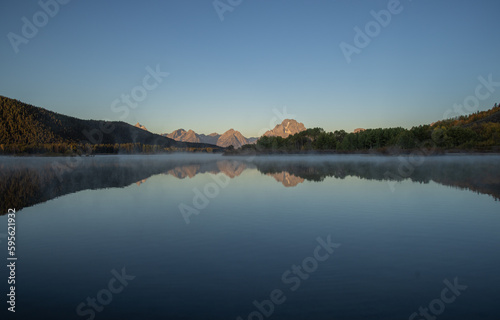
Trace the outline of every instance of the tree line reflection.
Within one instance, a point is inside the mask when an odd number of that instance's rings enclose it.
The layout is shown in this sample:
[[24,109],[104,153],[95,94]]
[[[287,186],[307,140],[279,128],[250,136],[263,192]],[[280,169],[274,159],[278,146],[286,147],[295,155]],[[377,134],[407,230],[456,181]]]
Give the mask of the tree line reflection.
[[362,179],[386,181],[390,182],[409,180],[420,183],[428,183],[432,181],[441,184],[492,196],[496,200],[500,200],[500,169],[498,165],[500,157],[496,156],[470,157],[465,156],[439,157],[429,157],[417,165],[409,165],[405,160],[391,157],[342,157],[332,158],[317,156],[288,158],[284,157],[228,158],[223,157],[203,159],[193,157],[188,158],[149,157],[98,157],[85,159],[74,165],[66,165],[64,158],[30,158],[26,159],[2,158],[0,164],[0,193],[1,213],[5,214],[10,207],[18,210],[68,194],[90,189],[120,188],[134,184],[141,185],[151,176],[165,174],[180,179],[190,179],[199,174],[223,174],[233,179],[239,177],[245,170],[256,170],[280,183],[285,187],[296,187],[307,181],[320,182],[327,178],[343,179],[350,176]]

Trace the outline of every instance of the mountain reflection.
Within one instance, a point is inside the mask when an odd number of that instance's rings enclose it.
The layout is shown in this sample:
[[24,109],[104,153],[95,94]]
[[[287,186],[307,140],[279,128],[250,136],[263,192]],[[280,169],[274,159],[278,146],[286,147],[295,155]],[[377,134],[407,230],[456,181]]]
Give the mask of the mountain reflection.
[[72,160],[68,158],[0,158],[0,199],[2,214],[6,213],[9,208],[21,209],[58,197],[83,190],[124,187],[134,184],[140,185],[153,175],[164,174],[180,179],[190,179],[199,174],[223,174],[232,179],[238,177],[246,170],[256,170],[280,183],[285,187],[295,187],[306,181],[321,181],[328,177],[340,179],[350,176],[374,180],[387,180],[389,184],[407,179],[415,182],[424,183],[434,182],[445,185],[489,195],[500,200],[500,169],[498,156],[450,156],[425,158],[421,163],[408,162],[406,158],[357,156],[326,157],[322,156],[298,157],[258,157],[251,160],[243,158],[210,157],[206,158],[194,157],[105,157],[83,158]]
[[301,183],[305,181],[305,180],[306,179],[295,176],[295,175],[285,171],[281,171],[283,172],[275,173],[267,173],[267,175],[272,176],[276,181],[280,182],[286,187],[294,187]]

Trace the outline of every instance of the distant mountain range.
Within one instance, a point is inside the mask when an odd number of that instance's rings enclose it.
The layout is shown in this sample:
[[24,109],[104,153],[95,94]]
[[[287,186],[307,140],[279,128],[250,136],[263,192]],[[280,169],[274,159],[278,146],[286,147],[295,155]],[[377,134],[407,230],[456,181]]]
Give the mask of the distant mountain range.
[[[150,153],[180,151],[205,152],[234,152],[223,148],[232,147],[237,149],[245,145],[250,145],[244,152],[256,150],[255,143],[259,138],[254,137],[246,138],[238,131],[231,129],[223,133],[199,134],[191,130],[178,129],[168,134],[159,135],[148,131],[146,127],[138,123],[134,126],[121,121],[86,120],[60,114],[13,99],[0,96],[0,154],[59,154],[74,155],[136,153]],[[432,140],[442,150],[498,151],[500,146],[500,105],[496,104],[489,110],[438,121],[429,125],[423,125],[405,129],[401,127],[369,129],[358,128],[352,133],[347,133],[343,130],[332,132],[326,132],[320,128],[306,129],[305,125],[292,119],[286,119],[262,135],[259,144],[260,152],[277,150],[289,152],[309,150],[323,150],[347,152],[373,150],[403,149],[410,150],[417,147],[419,142]]]
[[214,133],[207,135],[203,134],[199,134],[191,130],[178,129],[169,134],[164,134],[162,135],[177,141],[199,143],[204,143],[216,145],[222,147],[228,147],[232,145],[236,148],[239,148],[243,145],[252,143],[256,143],[257,138],[246,138],[239,132],[232,129],[227,131],[222,134]]
[[[203,134],[199,134],[191,130],[178,129],[168,134],[164,134],[162,135],[177,141],[197,143],[202,143],[213,144],[222,147],[227,147],[232,146],[235,148],[239,148],[243,145],[257,143],[255,142],[259,139],[255,137],[246,138],[238,131],[231,129],[222,134],[214,133],[207,135]],[[279,136],[285,138],[289,136],[306,130],[304,124],[292,119],[286,119],[280,124],[275,126],[275,128],[264,133],[264,136]]]

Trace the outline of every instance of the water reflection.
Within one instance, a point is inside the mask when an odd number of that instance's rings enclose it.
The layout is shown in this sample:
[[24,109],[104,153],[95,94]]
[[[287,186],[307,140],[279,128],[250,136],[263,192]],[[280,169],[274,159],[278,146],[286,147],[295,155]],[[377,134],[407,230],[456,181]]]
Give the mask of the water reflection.
[[302,183],[306,180],[304,178],[298,177],[286,171],[281,171],[283,172],[275,173],[267,173],[267,175],[273,177],[276,181],[280,182],[286,187],[294,187],[301,183]]
[[68,158],[0,158],[0,199],[2,214],[6,213],[8,208],[15,208],[19,210],[58,197],[83,190],[123,187],[144,183],[149,177],[160,174],[170,175],[179,179],[190,179],[199,174],[223,174],[232,179],[237,178],[246,170],[256,170],[280,183],[285,187],[296,187],[306,181],[321,181],[328,177],[340,179],[350,176],[366,179],[385,180],[389,182],[407,180],[422,183],[434,182],[493,196],[496,200],[500,199],[500,156],[481,156],[442,156],[425,158],[423,162],[414,164],[403,158],[368,156],[283,156],[248,158],[229,158],[218,156],[114,156],[81,159],[72,164],[68,164]]

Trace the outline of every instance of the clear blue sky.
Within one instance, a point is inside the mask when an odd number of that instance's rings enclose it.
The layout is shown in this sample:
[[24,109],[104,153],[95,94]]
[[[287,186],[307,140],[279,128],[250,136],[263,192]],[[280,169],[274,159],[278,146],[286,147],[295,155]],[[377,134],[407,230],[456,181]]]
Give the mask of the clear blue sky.
[[[343,42],[353,45],[356,25],[362,29],[375,18],[369,12],[386,9],[391,1],[245,0],[225,14],[222,22],[211,1],[192,0],[122,1],[73,0],[59,7],[59,12],[45,21],[38,1],[3,0],[0,5],[0,71],[0,94],[65,114],[86,119],[120,120],[124,112],[114,113],[110,107],[113,101],[142,83],[148,66],[170,73],[157,87],[147,92],[147,97],[123,120],[132,124],[139,122],[155,133],[170,132],[178,128],[193,129],[200,133],[223,132],[232,127],[247,136],[254,136],[269,125],[274,116],[273,109],[286,109],[308,127],[322,127],[328,130],[398,126],[409,127],[442,119],[444,112],[474,93],[480,75],[487,78],[490,73],[494,81],[500,81],[500,0],[469,1],[401,0],[398,14],[392,14],[391,21],[348,63],[339,45]],[[38,33],[17,46],[19,52],[15,53],[8,36],[10,32],[23,37],[23,16],[33,23],[34,14],[38,20]],[[479,111],[487,109],[500,100],[500,86],[488,99],[481,99]]]

